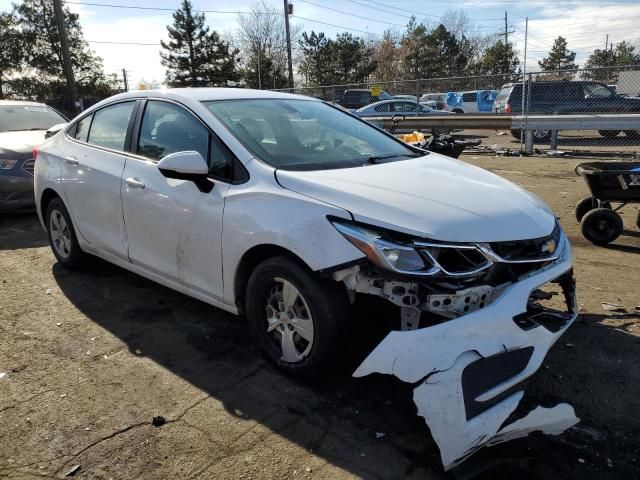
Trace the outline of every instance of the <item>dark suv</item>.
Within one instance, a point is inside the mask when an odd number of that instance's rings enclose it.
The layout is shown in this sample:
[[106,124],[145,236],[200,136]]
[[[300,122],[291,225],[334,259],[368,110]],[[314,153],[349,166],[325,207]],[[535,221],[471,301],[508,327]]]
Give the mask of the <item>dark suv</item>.
[[[640,98],[629,98],[616,94],[614,90],[602,83],[591,81],[577,81],[562,80],[558,81],[535,81],[531,83],[528,114],[567,114],[592,113],[640,112]],[[522,83],[510,83],[504,85],[500,91],[494,103],[494,112],[518,115],[522,113]],[[549,139],[550,131],[534,131],[534,138],[539,141]],[[613,138],[619,134],[621,130],[603,130],[598,132],[604,137]],[[637,130],[625,131],[626,136],[638,136]],[[511,132],[518,140],[520,136],[519,130],[515,130]]]
[[373,96],[370,90],[366,89],[351,89],[349,90],[345,90],[340,101],[340,105],[344,108],[349,109],[357,109],[378,101],[385,100],[390,100],[395,97],[384,91],[381,91],[379,96]]

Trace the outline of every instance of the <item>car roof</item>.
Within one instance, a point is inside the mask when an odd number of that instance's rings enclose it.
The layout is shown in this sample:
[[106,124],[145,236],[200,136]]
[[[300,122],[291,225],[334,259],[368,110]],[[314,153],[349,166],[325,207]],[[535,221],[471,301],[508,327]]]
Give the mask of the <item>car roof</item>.
[[31,101],[13,100],[0,100],[0,106],[38,106],[42,107],[43,106],[47,106],[43,103],[35,102]]
[[179,98],[186,98],[197,101],[233,100],[238,99],[301,99],[315,101],[319,101],[311,97],[280,92],[264,90],[237,88],[167,88],[169,89],[147,90],[136,90],[120,94],[110,98],[114,100],[117,99],[150,97]]

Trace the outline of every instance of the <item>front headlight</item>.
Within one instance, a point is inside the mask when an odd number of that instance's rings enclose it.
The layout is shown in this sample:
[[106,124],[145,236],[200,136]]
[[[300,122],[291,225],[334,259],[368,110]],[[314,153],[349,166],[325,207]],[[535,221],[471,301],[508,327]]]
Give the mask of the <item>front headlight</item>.
[[400,274],[420,276],[432,276],[438,274],[453,277],[463,277],[477,274],[490,267],[492,263],[487,257],[476,245],[466,244],[453,244],[433,242],[426,242],[418,240],[406,243],[389,239],[383,234],[371,228],[344,221],[332,221],[333,226],[348,240],[366,255],[374,265]]
[[7,159],[0,159],[0,169],[4,170],[8,170],[13,168],[19,160]]
[[432,265],[427,263],[423,258],[413,247],[383,239],[380,233],[368,228],[355,224],[344,222],[333,221],[332,224],[344,237],[365,254],[374,265],[400,273],[430,275],[436,274],[439,270]]

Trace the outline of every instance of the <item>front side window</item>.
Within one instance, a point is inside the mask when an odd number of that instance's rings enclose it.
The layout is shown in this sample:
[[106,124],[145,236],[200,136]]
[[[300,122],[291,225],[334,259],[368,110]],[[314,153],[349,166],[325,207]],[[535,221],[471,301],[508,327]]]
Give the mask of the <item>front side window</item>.
[[417,107],[416,108],[416,103],[410,102],[394,102],[393,105],[393,111],[396,112],[406,113],[407,112],[415,112]]
[[291,170],[315,170],[352,167],[362,165],[370,159],[405,159],[415,156],[423,156],[367,123],[357,119],[342,111],[321,102],[297,99],[248,99],[244,100],[225,100],[205,102],[207,107],[247,149],[260,159],[274,167]]
[[378,112],[389,112],[390,110],[390,104],[388,103],[384,103],[375,107],[374,106],[374,110]]
[[585,84],[585,96],[592,98],[607,98],[612,97],[613,93],[610,89],[603,85],[595,83]]
[[208,155],[209,134],[207,129],[189,112],[180,106],[170,103],[159,101],[149,101],[146,105],[142,121],[137,148],[137,154],[154,160],[158,160],[170,154],[183,151],[197,151],[206,159]]
[[129,101],[105,107],[99,110],[94,113],[89,132],[87,141],[89,144],[120,151],[124,151],[126,135],[133,110],[135,105],[135,101]]

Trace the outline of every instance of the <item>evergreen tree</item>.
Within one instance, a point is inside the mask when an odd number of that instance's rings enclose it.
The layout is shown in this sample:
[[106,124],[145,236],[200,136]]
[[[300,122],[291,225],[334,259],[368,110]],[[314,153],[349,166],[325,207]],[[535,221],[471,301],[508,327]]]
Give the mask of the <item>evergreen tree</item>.
[[[11,17],[13,24],[13,30],[2,29],[1,36],[9,35],[13,42],[20,43],[12,47],[19,49],[12,55],[19,55],[20,59],[14,66],[18,70],[11,80],[11,94],[16,97],[24,97],[44,100],[66,95],[65,78],[62,57],[62,50],[52,3],[38,0],[23,0],[20,4],[15,4]],[[62,8],[68,39],[71,61],[79,96],[105,97],[113,93],[113,83],[104,75],[102,61],[89,47],[83,36],[78,15],[70,12],[68,8]],[[6,48],[0,47],[2,58],[7,54]]]
[[615,49],[606,50],[596,49],[589,57],[585,65],[585,69],[582,76],[587,79],[598,81],[614,83],[617,81],[619,71],[624,70],[624,67],[632,66],[640,64],[640,54],[635,52],[635,47],[626,41],[617,44]]
[[164,51],[161,53],[162,65],[167,67],[166,80],[170,86],[222,86],[239,78],[236,68],[238,51],[230,49],[228,42],[223,41],[217,32],[209,33],[210,29],[205,24],[205,14],[194,14],[190,0],[183,0],[181,8],[173,14],[173,26],[166,26],[170,39],[168,43],[161,41],[161,45]]
[[504,41],[499,40],[491,46],[486,49],[482,55],[479,64],[479,74],[494,75],[502,74],[511,75],[520,71],[519,67],[520,63],[515,51],[513,49],[511,44],[505,45]]
[[555,77],[559,77],[569,79],[573,77],[573,72],[566,72],[568,71],[577,69],[578,65],[574,63],[576,53],[568,50],[566,39],[559,35],[555,40],[548,56],[538,63],[541,68],[544,72],[553,72]]
[[355,83],[367,81],[368,76],[376,69],[376,63],[373,59],[373,49],[367,46],[362,38],[354,37],[351,33],[345,32],[337,35],[336,40],[331,43],[334,53],[335,66],[334,67],[335,74],[334,83]]
[[5,93],[3,88],[6,81],[7,83],[13,74],[20,69],[24,51],[23,44],[20,39],[20,33],[17,27],[17,23],[14,15],[10,13],[0,13],[0,99],[4,98]]
[[300,52],[302,56],[299,71],[305,78],[307,84],[314,85],[323,85],[331,83],[333,79],[333,49],[331,44],[331,40],[327,38],[323,32],[316,33],[312,30],[310,34],[303,32],[302,37],[299,41]]
[[425,25],[416,21],[413,16],[407,26],[407,30],[401,40],[401,46],[404,52],[403,61],[403,69],[405,73],[405,77],[417,79],[427,77],[429,72],[429,65],[430,59],[428,55],[428,36],[427,29]]

